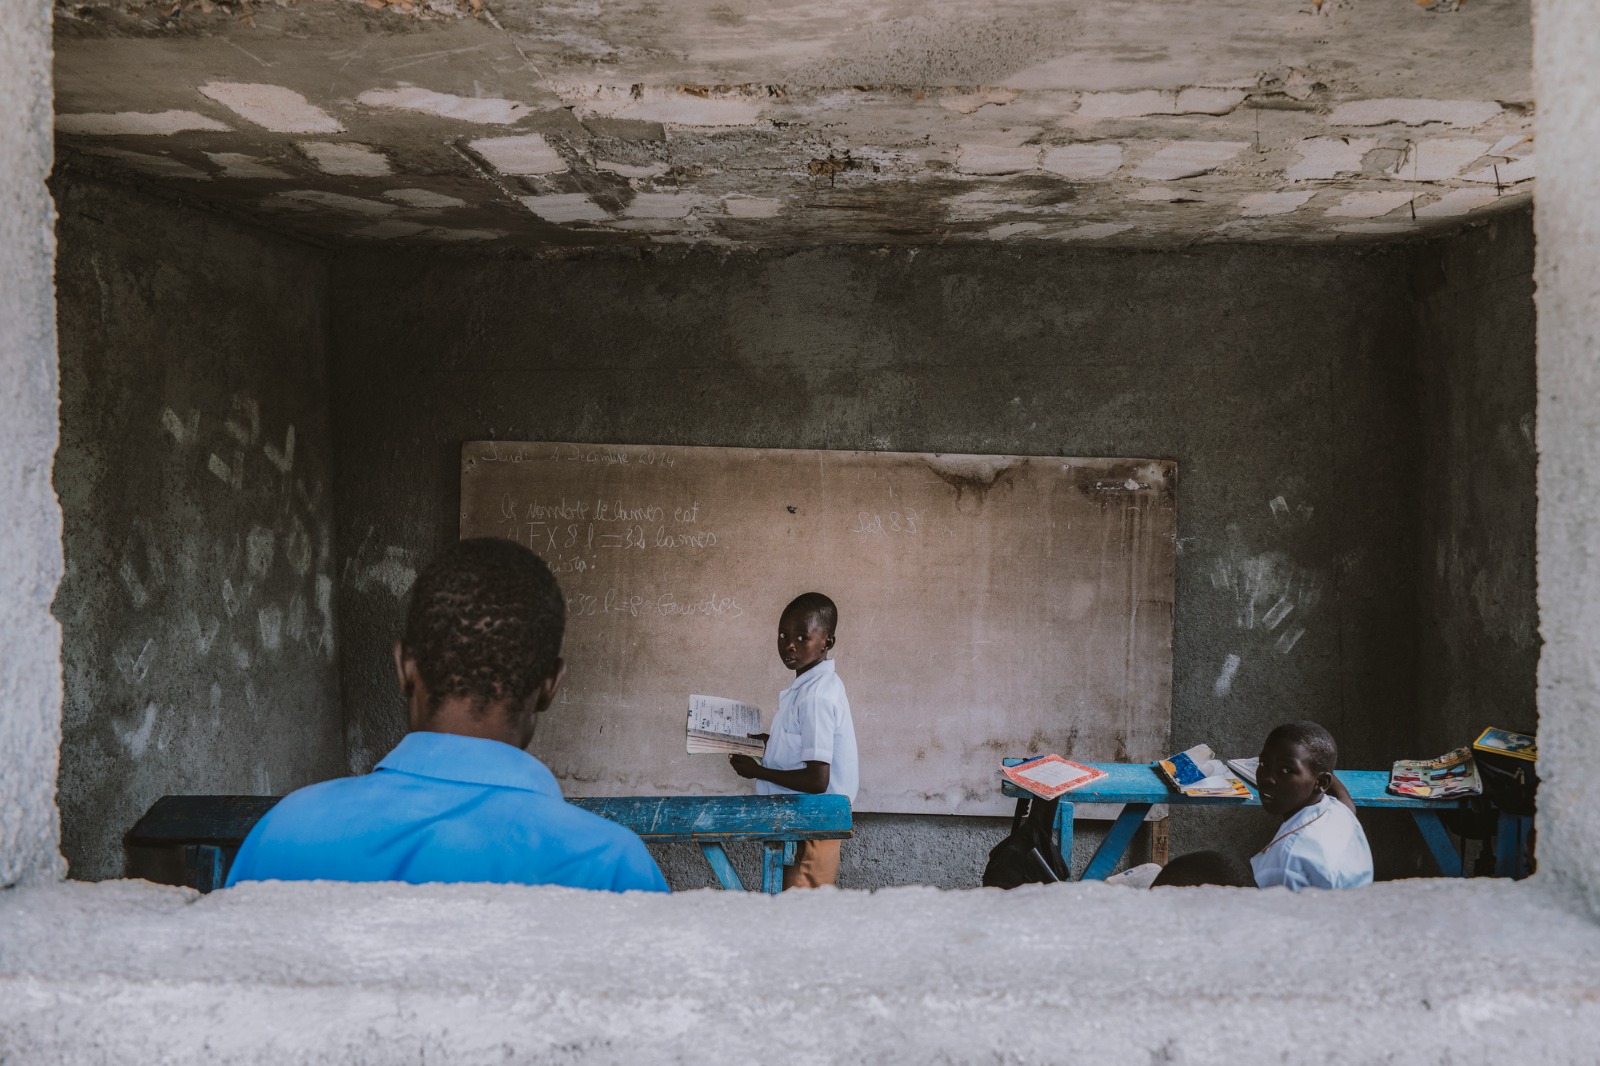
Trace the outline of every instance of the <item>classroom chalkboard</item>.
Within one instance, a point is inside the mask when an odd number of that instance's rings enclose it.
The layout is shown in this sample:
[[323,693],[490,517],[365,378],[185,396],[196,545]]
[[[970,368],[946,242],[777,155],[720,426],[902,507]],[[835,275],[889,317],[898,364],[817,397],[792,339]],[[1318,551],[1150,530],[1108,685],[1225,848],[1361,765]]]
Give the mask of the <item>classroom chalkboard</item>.
[[692,795],[749,792],[722,756],[685,754],[685,718],[690,694],[726,696],[761,707],[768,723],[789,680],[774,650],[779,613],[794,595],[815,589],[833,597],[841,613],[834,656],[851,701],[862,765],[856,811],[1004,815],[1012,805],[998,794],[1002,756],[1052,751],[1085,761],[1152,760],[1169,749],[1176,466],[1171,461],[477,441],[462,448],[460,533],[514,539],[536,550],[554,569],[568,599],[567,680],[551,710],[541,718],[530,750],[551,766],[568,795]]

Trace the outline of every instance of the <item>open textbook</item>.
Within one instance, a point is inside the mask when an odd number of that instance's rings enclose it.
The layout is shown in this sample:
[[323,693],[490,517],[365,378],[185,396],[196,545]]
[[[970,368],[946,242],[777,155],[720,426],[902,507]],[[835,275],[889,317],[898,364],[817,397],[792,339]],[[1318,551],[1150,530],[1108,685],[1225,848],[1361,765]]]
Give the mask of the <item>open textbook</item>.
[[1394,762],[1387,790],[1392,793],[1434,799],[1481,794],[1483,790],[1477,767],[1470,748],[1461,747],[1433,760],[1403,760]]
[[1241,780],[1230,773],[1230,766],[1217,759],[1208,745],[1200,744],[1155,763],[1154,768],[1175,789],[1185,796],[1195,797],[1249,799],[1252,794],[1248,786]]
[[701,695],[690,695],[687,723],[687,753],[745,754],[760,758],[765,749],[764,742],[747,736],[761,731],[761,709],[731,699]]

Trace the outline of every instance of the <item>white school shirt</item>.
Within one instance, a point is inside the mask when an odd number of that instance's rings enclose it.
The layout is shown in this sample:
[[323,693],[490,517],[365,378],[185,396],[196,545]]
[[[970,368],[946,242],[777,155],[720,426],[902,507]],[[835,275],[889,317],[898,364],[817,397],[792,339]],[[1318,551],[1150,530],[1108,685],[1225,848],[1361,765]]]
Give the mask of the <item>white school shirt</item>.
[[1250,860],[1258,887],[1265,888],[1282,885],[1295,892],[1303,888],[1352,888],[1370,884],[1373,879],[1372,857],[1364,831],[1354,813],[1343,802],[1325,794],[1319,801],[1298,811],[1278,828],[1271,843]]
[[[827,794],[845,795],[853,803],[858,787],[858,756],[851,712],[845,689],[832,660],[824,660],[797,677],[779,696],[779,709],[772,722],[762,764],[768,768],[784,770],[802,769],[807,761],[822,761],[830,765]],[[795,790],[757,779],[756,792],[763,795],[793,794]]]

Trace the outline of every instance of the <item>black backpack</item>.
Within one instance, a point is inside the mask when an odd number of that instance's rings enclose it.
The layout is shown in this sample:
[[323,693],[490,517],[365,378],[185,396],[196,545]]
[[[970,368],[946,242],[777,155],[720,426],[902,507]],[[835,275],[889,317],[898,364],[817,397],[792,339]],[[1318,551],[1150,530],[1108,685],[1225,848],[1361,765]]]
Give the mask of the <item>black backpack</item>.
[[1047,883],[1070,880],[1070,873],[1052,833],[1060,800],[1023,798],[1018,800],[1010,834],[991,850],[982,878],[982,886],[1009,889],[1032,883]]

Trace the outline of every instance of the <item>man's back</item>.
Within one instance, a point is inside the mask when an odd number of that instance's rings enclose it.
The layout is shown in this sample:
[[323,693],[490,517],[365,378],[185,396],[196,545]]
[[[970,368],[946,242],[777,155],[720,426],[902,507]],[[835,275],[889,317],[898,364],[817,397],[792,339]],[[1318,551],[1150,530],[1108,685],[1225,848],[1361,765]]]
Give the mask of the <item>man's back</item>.
[[640,839],[628,829],[566,803],[553,776],[535,757],[501,741],[432,732],[409,733],[370,775],[324,782],[295,792],[266,815],[243,843],[230,874],[229,885],[250,879],[554,884],[585,889],[667,891],[665,880]]

